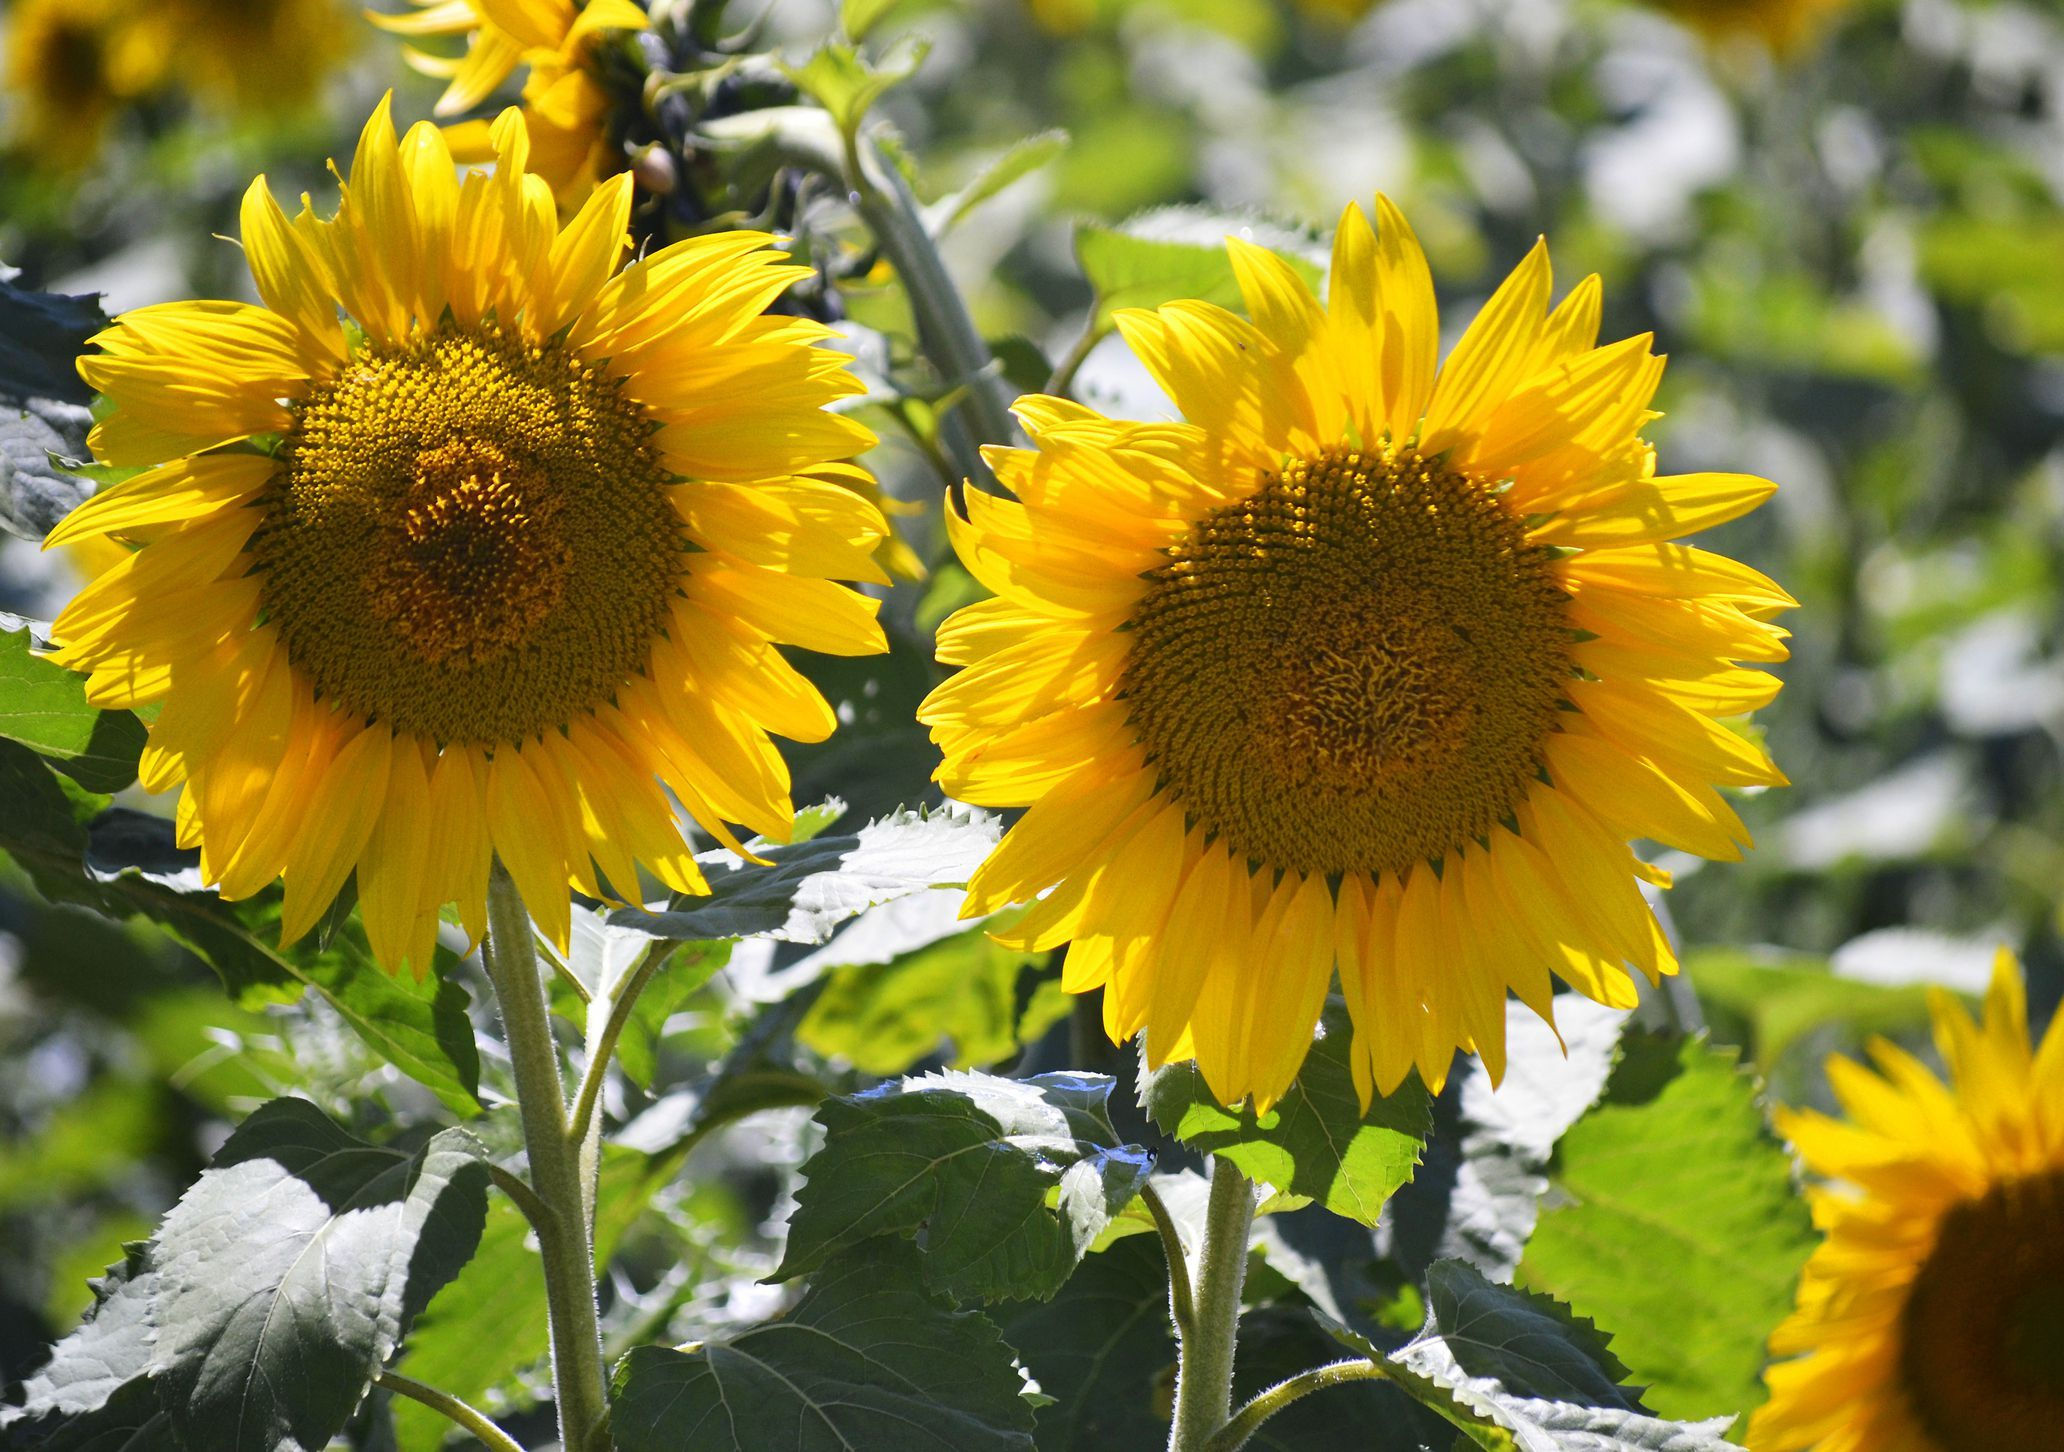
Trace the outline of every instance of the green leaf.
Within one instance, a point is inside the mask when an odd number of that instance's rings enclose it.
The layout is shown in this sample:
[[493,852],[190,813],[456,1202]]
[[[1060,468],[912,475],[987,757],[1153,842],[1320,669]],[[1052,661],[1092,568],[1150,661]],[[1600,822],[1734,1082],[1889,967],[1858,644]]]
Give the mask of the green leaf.
[[1685,954],[1685,975],[1694,986],[1716,1041],[1737,1045],[1770,1081],[1781,1100],[1794,1085],[1803,1093],[1819,1075],[1822,1061],[1832,1051],[1860,1049],[1870,1036],[1925,1032],[1930,1022],[1928,989],[1921,985],[1886,985],[1836,975],[1825,958],[1730,948],[1708,948]]
[[[529,1223],[512,1202],[498,1195],[491,1198],[476,1254],[429,1306],[407,1338],[399,1370],[469,1402],[511,1387],[521,1372],[544,1361],[549,1351],[549,1329],[540,1262]],[[598,1181],[595,1234],[598,1264],[606,1267],[624,1233],[644,1213],[651,1193],[666,1166],[635,1152],[604,1145]],[[440,1414],[411,1400],[397,1399],[391,1408],[401,1446],[411,1449],[439,1446],[451,1427]]]
[[1507,1003],[1507,1073],[1495,1089],[1479,1059],[1452,1077],[1433,1108],[1435,1131],[1427,1141],[1425,1162],[1390,1202],[1388,1222],[1392,1255],[1415,1280],[1438,1258],[1460,1258],[1497,1280],[1511,1278],[1536,1223],[1540,1198],[1548,1187],[1547,1167],[1556,1141],[1603,1092],[1627,1016],[1573,993],[1554,998],[1554,1029],[1518,1001]]
[[1067,1013],[1067,1004],[1038,998],[1020,1014],[1018,984],[1026,969],[1041,964],[1048,955],[1007,949],[991,939],[984,925],[904,953],[887,962],[843,966],[832,971],[799,1031],[800,1040],[822,1055],[844,1059],[862,1072],[883,1077],[898,1075],[950,1042],[953,1068],[968,1069],[1000,1063]]
[[125,1261],[109,1266],[105,1276],[90,1283],[95,1299],[81,1325],[54,1347],[48,1364],[25,1381],[23,1406],[0,1408],[0,1429],[14,1429],[7,1445],[52,1449],[99,1445],[96,1439],[107,1438],[109,1447],[127,1445],[115,1439],[149,1425],[157,1439],[137,1446],[176,1445],[147,1380],[153,1334],[149,1319],[150,1299],[156,1284],[147,1243],[125,1246]]
[[93,391],[79,376],[75,364],[91,338],[109,324],[97,295],[57,295],[22,289],[0,276],[0,399],[50,398],[81,405],[91,402]]
[[942,234],[956,226],[975,210],[1013,184],[1045,166],[1065,151],[1070,141],[1066,130],[1053,129],[1034,134],[1018,141],[982,168],[969,182],[928,210],[928,220],[934,233]]
[[269,1102],[243,1123],[163,1222],[151,1245],[157,1283],[150,1300],[153,1380],[183,1440],[215,1452],[272,1452],[281,1445],[320,1448],[339,1433],[421,1309],[472,1257],[484,1224],[489,1169],[481,1146],[464,1130],[444,1130],[413,1154],[360,1142],[302,1100]]
[[728,942],[690,942],[672,949],[635,1002],[617,1044],[616,1061],[627,1077],[643,1089],[651,1089],[658,1069],[658,1049],[667,1020],[674,1015],[728,963],[732,947]]
[[856,42],[862,40],[888,15],[907,2],[907,0],[840,0],[840,27],[847,37]]
[[917,1235],[923,1250],[924,1284],[959,1301],[1048,1297],[1057,1291],[1114,1214],[1134,1196],[1152,1163],[1144,1149],[1119,1143],[1105,1106],[1112,1081],[1099,1075],[1053,1074],[1017,1081],[972,1074],[927,1075],[856,1096],[826,1100],[815,1117],[826,1130],[825,1146],[808,1160],[777,1279],[799,1275],[874,1236]]
[[782,66],[783,71],[796,86],[821,104],[847,138],[854,136],[874,104],[886,92],[915,74],[929,47],[916,37],[905,37],[878,63],[868,60],[855,46],[829,40],[799,66]]
[[1550,1297],[1492,1283],[1464,1263],[1444,1260],[1428,1274],[1429,1321],[1419,1336],[1391,1357],[1388,1364],[1411,1374],[1397,1383],[1426,1400],[1426,1383],[1511,1432],[1520,1452],[1740,1452],[1723,1438],[1731,1416],[1699,1424],[1665,1421],[1649,1413],[1634,1392],[1620,1384],[1627,1373],[1596,1327]]
[[1348,1061],[1350,1030],[1343,1007],[1330,1002],[1322,1021],[1322,1033],[1282,1103],[1259,1116],[1248,1102],[1235,1112],[1217,1104],[1193,1062],[1170,1064],[1147,1078],[1142,1101],[1154,1123],[1202,1153],[1225,1156],[1248,1176],[1373,1226],[1386,1200],[1411,1178],[1432,1123],[1428,1097],[1415,1076],[1393,1095],[1374,1100],[1366,1114],[1361,1110]]
[[951,1310],[922,1291],[916,1250],[898,1240],[878,1239],[825,1265],[791,1314],[729,1338],[684,1350],[641,1346],[626,1357],[617,1371],[611,1429],[621,1452],[849,1452],[853,1448],[896,1447],[912,1452],[1032,1452],[1033,1415],[1008,1348],[992,1324],[977,1313]]
[[1156,1447],[1166,1442],[1176,1349],[1170,1332],[1167,1269],[1158,1237],[1132,1237],[1088,1257],[1051,1300],[995,1308],[990,1314],[1051,1403],[1038,1409],[1036,1439],[1040,1452],[1103,1452],[1107,1449]]
[[1466,1446],[1512,1449],[1511,1437],[1448,1393],[1389,1359],[1383,1350],[1318,1310],[1273,1304],[1252,1309],[1241,1317],[1235,1373],[1235,1406],[1292,1376],[1340,1360],[1335,1343],[1383,1365],[1386,1379],[1348,1382],[1301,1398],[1266,1420],[1246,1447],[1254,1452],[1300,1452],[1330,1444],[1342,1425],[1358,1428],[1355,1452],[1414,1452],[1452,1445],[1456,1428],[1462,1428]]
[[33,623],[0,611],[0,735],[23,744],[47,758],[91,792],[115,792],[136,780],[137,762],[147,737],[142,723],[129,711],[103,712],[89,705],[85,697],[86,677],[31,654]]
[[1095,291],[1094,328],[1101,334],[1114,326],[1114,314],[1123,308],[1153,308],[1177,299],[1198,299],[1238,310],[1242,301],[1224,239],[1238,234],[1283,256],[1315,287],[1323,270],[1305,254],[1310,241],[1294,232],[1258,218],[1185,207],[1164,207],[1142,213],[1115,227],[1091,224],[1077,228],[1076,253],[1085,277]]
[[463,1130],[445,1130],[412,1154],[356,1140],[303,1100],[282,1099],[265,1104],[239,1127],[145,1245],[131,1246],[126,1262],[96,1286],[96,1306],[28,1386],[25,1406],[7,1416],[50,1438],[38,1447],[180,1446],[230,1452],[323,1447],[341,1430],[420,1309],[466,1263],[479,1239],[486,1207],[487,1165],[479,1144]]
[[703,896],[677,895],[665,912],[620,909],[608,914],[608,923],[667,939],[709,941],[755,937],[802,943],[824,942],[838,924],[873,906],[933,888],[962,887],[1000,837],[996,818],[957,807],[927,812],[900,811],[851,833],[816,837],[804,843],[757,848],[767,865],[743,863],[724,870],[717,864],[737,861],[726,854],[708,855],[710,894]]
[[[1806,1209],[1794,1190],[1790,1158],[1766,1126],[1753,1079],[1738,1066],[1736,1053],[1647,1034],[1629,1034],[1602,1101],[1561,1138],[1550,1172],[1556,1207],[1543,1213],[1520,1269],[1520,1281],[1570,1301],[1615,1326],[1635,1375],[1651,1383],[1649,1402],[1669,1417],[1734,1415],[1760,1403],[1764,1339],[1790,1310],[1797,1274],[1815,1242]],[[1668,1275],[1629,1275],[1631,1265],[1667,1265]]]
[[38,891],[51,902],[98,906],[100,897],[84,868],[88,824],[107,808],[109,798],[91,793],[57,773],[28,747],[0,738],[0,848],[27,873]]
[[355,920],[341,923],[321,950],[308,940],[290,949],[276,949],[279,893],[274,889],[246,902],[228,904],[198,882],[197,854],[176,848],[168,821],[118,808],[94,818],[85,853],[85,893],[72,898],[121,917],[139,914],[159,925],[216,969],[233,998],[246,1005],[293,996],[303,987],[316,990],[364,1040],[391,1063],[431,1090],[453,1112],[468,1118],[479,1113],[479,1063],[467,992],[454,975],[458,959],[440,947],[431,973],[421,980],[384,971],[373,957]]

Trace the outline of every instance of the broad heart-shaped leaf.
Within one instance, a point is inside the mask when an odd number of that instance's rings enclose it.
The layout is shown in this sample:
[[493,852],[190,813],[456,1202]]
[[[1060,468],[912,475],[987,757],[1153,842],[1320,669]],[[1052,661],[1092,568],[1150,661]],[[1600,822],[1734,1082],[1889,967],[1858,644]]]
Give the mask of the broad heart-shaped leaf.
[[[542,1271],[530,1224],[511,1200],[492,1196],[477,1250],[454,1281],[439,1294],[408,1335],[398,1370],[474,1404],[492,1391],[506,1389],[527,1369],[544,1361],[549,1351],[547,1307],[540,1292]],[[599,1171],[595,1235],[598,1264],[607,1265],[621,1237],[646,1210],[653,1190],[669,1176],[678,1159],[647,1156],[605,1144]],[[404,1449],[437,1448],[451,1429],[440,1413],[416,1401],[396,1397],[390,1408],[399,1442]]]
[[[285,950],[277,949],[278,893],[274,889],[248,901],[229,905],[199,882],[197,853],[177,849],[169,821],[120,808],[99,813],[81,837],[66,900],[85,903],[122,918],[139,914],[153,921],[214,967],[232,996],[247,1005],[293,998],[304,987],[317,991],[373,1049],[433,1092],[456,1115],[477,1116],[479,1063],[467,992],[451,972],[458,960],[447,950],[438,949],[434,972],[421,981],[385,972],[373,958],[356,922],[339,923],[319,949],[313,936]],[[38,886],[54,896],[45,874],[38,873]]]
[[[1741,1414],[1762,1400],[1758,1379],[1766,1336],[1789,1311],[1797,1273],[1814,1245],[1808,1214],[1794,1190],[1789,1157],[1766,1127],[1753,1079],[1739,1068],[1736,1055],[1701,1042],[1630,1033],[1602,1100],[1561,1138],[1550,1171],[1557,1206],[1544,1212],[1519,1270],[1520,1283],[1550,1292],[1613,1326],[1635,1375],[1650,1384],[1649,1401],[1660,1413],[1681,1418]],[[1665,1275],[1629,1275],[1628,1266],[1667,1266]]]
[[1538,1202],[1548,1186],[1546,1168],[1556,1141],[1603,1091],[1626,1016],[1573,993],[1554,999],[1555,1029],[1515,1000],[1507,1004],[1507,1074],[1495,1090],[1480,1060],[1471,1059],[1465,1071],[1454,1075],[1433,1106],[1434,1130],[1418,1173],[1389,1201],[1382,1224],[1386,1248],[1415,1280],[1438,1258],[1463,1258],[1493,1279],[1511,1279],[1536,1222]]
[[1051,1074],[1018,1081],[948,1071],[825,1102],[815,1117],[827,1132],[824,1146],[806,1162],[779,1279],[801,1274],[872,1237],[919,1235],[925,1285],[958,1301],[1043,1298],[1057,1291],[1113,1215],[1134,1196],[1152,1164],[1146,1150],[1119,1143],[1105,1108],[1112,1081],[1100,1075]]
[[147,737],[141,722],[130,711],[103,712],[89,705],[85,697],[85,677],[31,654],[38,631],[32,622],[0,611],[0,734],[38,752],[91,792],[117,792],[136,780],[138,758]]
[[[799,1038],[817,1053],[845,1060],[865,1074],[900,1075],[950,1042],[953,1068],[968,1069],[999,1063],[1068,1014],[1068,1003],[1055,981],[1052,993],[1037,993],[1021,1012],[1018,985],[1025,970],[1044,961],[1046,955],[1007,949],[988,936],[989,924],[968,929],[881,962],[854,963],[834,969],[798,1031]],[[836,941],[823,951],[827,956],[839,951]]]
[[744,863],[724,852],[703,857],[711,891],[707,896],[676,896],[667,911],[620,909],[608,915],[610,925],[634,928],[657,938],[708,941],[756,937],[807,944],[823,942],[838,924],[873,906],[928,889],[963,886],[1001,836],[997,818],[965,808],[954,806],[933,811],[901,811],[862,827],[858,833],[816,837],[798,844],[757,849],[768,865]]
[[992,1323],[977,1313],[950,1309],[924,1292],[915,1249],[905,1242],[883,1237],[825,1264],[791,1314],[729,1338],[685,1351],[647,1346],[632,1351],[617,1368],[611,1427],[619,1452],[842,1452],[879,1448],[910,1452],[1032,1452],[1033,1414],[1009,1349]]
[[1107,1449],[1157,1447],[1166,1442],[1170,1417],[1167,1402],[1177,1352],[1170,1332],[1168,1274],[1161,1244],[1154,1235],[1127,1238],[1087,1258],[1050,1301],[995,1307],[989,1313],[1050,1402],[1037,1411],[1036,1441],[1040,1452],[1103,1452]]
[[479,1144],[465,1130],[444,1130],[413,1155],[356,1140],[305,1101],[270,1101],[243,1123],[162,1223],[152,1244],[157,1283],[148,1308],[155,1339],[151,1367],[161,1403],[188,1445],[214,1452],[319,1452],[344,1426],[418,1311],[464,1266],[479,1242],[486,1210],[488,1163]]
[[1397,1383],[1433,1406],[1433,1388],[1452,1396],[1462,1407],[1507,1429],[1522,1452],[1740,1452],[1724,1436],[1730,1416],[1699,1424],[1665,1421],[1647,1411],[1634,1391],[1619,1384],[1627,1373],[1596,1328],[1548,1296],[1495,1284],[1461,1261],[1438,1262],[1428,1274],[1428,1326],[1389,1361],[1409,1374]]
[[1157,1126],[1202,1152],[1224,1156],[1244,1173],[1279,1190],[1323,1203],[1328,1209],[1374,1226],[1387,1198],[1411,1178],[1432,1123],[1428,1097],[1415,1075],[1390,1096],[1374,1100],[1366,1113],[1361,1109],[1348,1059],[1350,1029],[1344,1008],[1332,1001],[1322,1018],[1321,1033],[1284,1100],[1265,1114],[1257,1115],[1249,1102],[1232,1111],[1216,1102],[1193,1062],[1173,1063],[1146,1077],[1141,1102]]
[[45,398],[81,405],[91,402],[92,390],[80,377],[75,366],[89,339],[109,324],[97,295],[62,295],[37,292],[15,286],[8,278],[13,274],[0,267],[0,403]]
[[[33,541],[44,538],[63,518],[95,492],[95,484],[85,471],[68,468],[69,461],[86,453],[85,442],[93,420],[90,411],[81,405],[40,397],[17,401],[0,395],[0,532]],[[4,346],[4,330],[0,330],[0,346]]]
[[1197,299],[1239,309],[1241,298],[1224,239],[1235,234],[1281,254],[1315,286],[1322,272],[1309,253],[1310,240],[1290,230],[1251,215],[1219,213],[1193,207],[1173,206],[1146,211],[1115,227],[1087,223],[1076,230],[1076,253],[1084,274],[1096,293],[1094,327],[1100,334],[1112,328],[1115,312],[1127,308],[1153,308],[1178,299]]
[[17,1408],[0,1408],[0,1430],[6,1431],[5,1445],[45,1452],[81,1452],[90,1448],[154,1452],[179,1446],[168,1416],[161,1410],[147,1376],[152,1354],[148,1308],[156,1282],[147,1243],[126,1246],[124,1261],[109,1267],[106,1276],[92,1283],[95,1299],[82,1324],[55,1347],[48,1363],[24,1383],[24,1404]]

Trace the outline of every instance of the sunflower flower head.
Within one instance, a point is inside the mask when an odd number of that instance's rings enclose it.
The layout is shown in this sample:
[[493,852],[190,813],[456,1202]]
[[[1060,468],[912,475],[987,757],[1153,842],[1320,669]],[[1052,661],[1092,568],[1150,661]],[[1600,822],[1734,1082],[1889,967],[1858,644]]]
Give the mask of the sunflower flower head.
[[1854,0],[1646,0],[1705,38],[1709,43],[1724,44],[1746,37],[1760,42],[1780,58],[1799,54],[1821,35],[1836,13],[1849,7]]
[[262,304],[182,302],[122,314],[80,369],[115,405],[90,440],[102,463],[147,468],[69,515],[49,543],[109,535],[136,548],[82,590],[53,626],[57,661],[90,674],[88,696],[103,707],[162,703],[141,768],[148,789],[184,784],[177,825],[207,880],[235,899],[284,878],[283,937],[305,933],[355,870],[367,936],[383,963],[424,969],[445,903],[479,936],[490,857],[499,853],[551,937],[566,941],[569,884],[605,898],[635,893],[641,865],[678,892],[705,890],[666,791],[718,839],[737,847],[734,825],[780,840],[792,824],[787,771],[768,733],[819,741],[834,729],[832,711],[774,643],[854,655],[883,648],[873,602],[833,581],[881,578],[870,554],[886,528],[844,460],[872,443],[867,430],[824,407],[859,388],[817,323],[763,312],[799,273],[757,233],[684,241],[622,268],[631,180],[615,177],[562,227],[546,183],[529,170],[525,119],[512,109],[494,123],[495,168],[458,179],[441,133],[425,122],[398,140],[384,101],[364,130],[334,217],[285,216],[260,178],[244,197],[242,237]]
[[335,0],[150,0],[133,6],[139,40],[152,53],[165,57],[169,73],[200,99],[220,110],[244,116],[272,116],[307,103],[351,49],[354,28],[347,10]]
[[75,170],[91,160],[118,108],[152,90],[163,77],[163,56],[137,37],[131,8],[117,0],[23,0],[8,14],[5,77],[13,108],[8,137],[11,149],[42,170],[57,172]]
[[1439,331],[1429,270],[1403,215],[1379,198],[1379,230],[1350,206],[1340,224],[1323,304],[1290,265],[1260,247],[1228,239],[1249,318],[1197,301],[1120,314],[1119,330],[1183,415],[1183,422],[1120,422],[1054,397],[1019,401],[1034,448],[990,453],[1014,501],[973,493],[950,526],[959,556],[996,597],[961,610],[939,630],[940,659],[965,668],[924,703],[949,793],[981,804],[1029,807],[970,885],[970,913],[1039,899],[1007,936],[1027,948],[1068,944],[1066,987],[1101,990],[1113,1038],[1143,1031],[1150,1063],[1193,1057],[1221,1100],[1274,1103],[1296,1075],[1336,968],[1355,1026],[1354,1067],[1362,1094],[1392,1091],[1414,1067],[1435,1088],[1462,1046],[1501,1076],[1507,989],[1548,1016],[1553,973],[1602,1003],[1633,1004],[1632,969],[1654,978],[1677,966],[1636,880],[1664,881],[1628,848],[1640,836],[1713,857],[1737,857],[1749,834],[1713,787],[1782,782],[1763,750],[1716,720],[1768,703],[1778,682],[1737,662],[1782,659],[1784,591],[1734,561],[1671,541],[1753,509],[1775,486],[1740,474],[1660,476],[1640,431],[1663,367],[1644,336],[1598,348],[1599,283],[1590,277],[1551,311],[1548,252],[1537,245],[1436,367]]
[[1951,1075],[1947,1084],[1913,1055],[1883,1040],[1870,1045],[1871,1067],[1836,1057],[1827,1069],[1846,1118],[1779,1110],[1779,1127],[1825,1184],[1809,1192],[1815,1220],[1826,1238],[1805,1267],[1795,1313],[1771,1336],[1770,1351],[1782,1360],[1766,1373],[1771,1399],[1752,1416],[1747,1445],[1759,1452],[2048,1452],[2064,1426],[2064,1031],[2055,1020],[2039,1046],[2031,1046],[2022,976],[2012,954],[2001,949],[1979,1022],[1952,995],[1937,989],[1932,1004],[1935,1044]]
[[[600,180],[623,169],[623,159],[609,138],[610,95],[597,77],[592,49],[606,33],[647,29],[651,21],[634,0],[413,0],[415,11],[398,15],[367,12],[374,24],[412,39],[464,39],[463,54],[452,56],[409,45],[404,52],[412,68],[450,82],[435,109],[439,117],[458,117],[480,106],[521,65],[529,68],[521,99],[532,145],[531,168],[548,182],[562,207],[577,207]],[[451,126],[450,139],[461,160],[488,160],[492,153],[485,123],[473,122]]]

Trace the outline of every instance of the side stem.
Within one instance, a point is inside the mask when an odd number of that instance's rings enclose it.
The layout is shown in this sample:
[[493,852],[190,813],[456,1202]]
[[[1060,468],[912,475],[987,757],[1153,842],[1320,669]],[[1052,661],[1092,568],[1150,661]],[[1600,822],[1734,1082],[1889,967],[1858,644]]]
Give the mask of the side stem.
[[1371,1359],[1341,1361],[1308,1371],[1282,1381],[1249,1401],[1205,1444],[1206,1452],[1239,1452],[1267,1419],[1301,1397],[1329,1387],[1357,1381],[1383,1379],[1388,1375],[1384,1368]]
[[485,1415],[464,1401],[441,1390],[391,1370],[382,1370],[375,1379],[376,1384],[396,1394],[413,1399],[437,1411],[457,1426],[471,1434],[493,1452],[525,1452],[520,1444]]
[[562,1445],[568,1449],[586,1449],[607,1408],[595,1283],[592,1231],[577,1139],[569,1131],[565,1091],[527,913],[514,882],[498,859],[492,866],[488,888],[489,930],[485,958],[507,1034],[533,1188],[545,1215],[535,1223],[545,1278],[555,1392]]
[[1197,1257],[1190,1328],[1180,1336],[1174,1415],[1168,1452],[1204,1452],[1229,1418],[1238,1321],[1255,1204],[1253,1183],[1226,1159],[1214,1158],[1203,1241]]

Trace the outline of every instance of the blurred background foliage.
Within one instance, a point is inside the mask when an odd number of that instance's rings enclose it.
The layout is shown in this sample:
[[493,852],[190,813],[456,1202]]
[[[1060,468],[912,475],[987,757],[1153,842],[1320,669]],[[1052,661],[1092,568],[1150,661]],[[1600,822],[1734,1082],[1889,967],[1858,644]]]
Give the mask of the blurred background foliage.
[[[1343,202],[1386,190],[1420,230],[1450,319],[1466,317],[1539,232],[1550,236],[1561,287],[1601,272],[1609,338],[1653,329],[1672,358],[1653,432],[1668,470],[1755,470],[1783,483],[1776,501],[1716,544],[1782,580],[1800,599],[1786,692],[1758,720],[1793,784],[1744,803],[1760,845],[1743,865],[1666,857],[1698,1013],[1792,1101],[1820,1100],[1819,1058],[1874,1031],[1915,1036],[1926,982],[1977,991],[1996,943],[2025,955],[2038,1023],[2064,992],[2064,611],[2064,4],[2026,0],[1298,0],[916,0],[888,7],[873,40],[918,39],[924,59],[879,109],[940,224],[1001,154],[1013,158],[946,235],[945,253],[1010,381],[1034,389],[1065,359],[1087,401],[1140,416],[1166,407],[1115,339],[1098,344],[1085,269],[1110,227],[1207,242],[1231,222],[1318,260]],[[103,293],[109,311],[177,297],[247,295],[233,211],[255,172],[284,197],[319,186],[382,91],[395,87],[399,117],[428,116],[439,85],[402,69],[395,43],[333,0],[16,0],[1,13],[8,77],[0,119],[0,257],[36,289]],[[322,1001],[226,1003],[194,956],[163,930],[50,906],[0,857],[0,1384],[13,1380],[78,1313],[82,1282],[151,1224],[251,1103],[292,1089],[359,1123],[434,1118],[436,1102],[370,1053]],[[627,1206],[656,1178],[670,1185],[652,1212],[617,1217],[611,1317],[618,1334],[758,1319],[779,1293],[763,1285],[807,1125],[798,1110],[699,1138],[694,1117],[720,1091],[773,1107],[924,1063],[1091,1067],[1049,964],[953,929],[950,909],[870,914],[820,949],[752,943],[650,1003],[616,1169]],[[900,297],[833,195],[789,199],[827,281],[811,306],[848,319],[862,369],[892,380],[859,405],[886,442],[874,458],[911,553],[890,601],[891,657],[813,665],[850,727],[795,756],[798,801],[841,795],[858,821],[936,798],[912,708],[934,678],[928,631],[971,587],[942,547],[940,458]],[[93,561],[0,536],[0,610],[47,620]],[[834,24],[828,0],[733,5],[724,23],[797,60]],[[541,1328],[528,1328],[487,1380],[517,1404]],[[469,1321],[440,1302],[414,1356],[455,1356]],[[485,1098],[504,1071],[476,1000]]]

